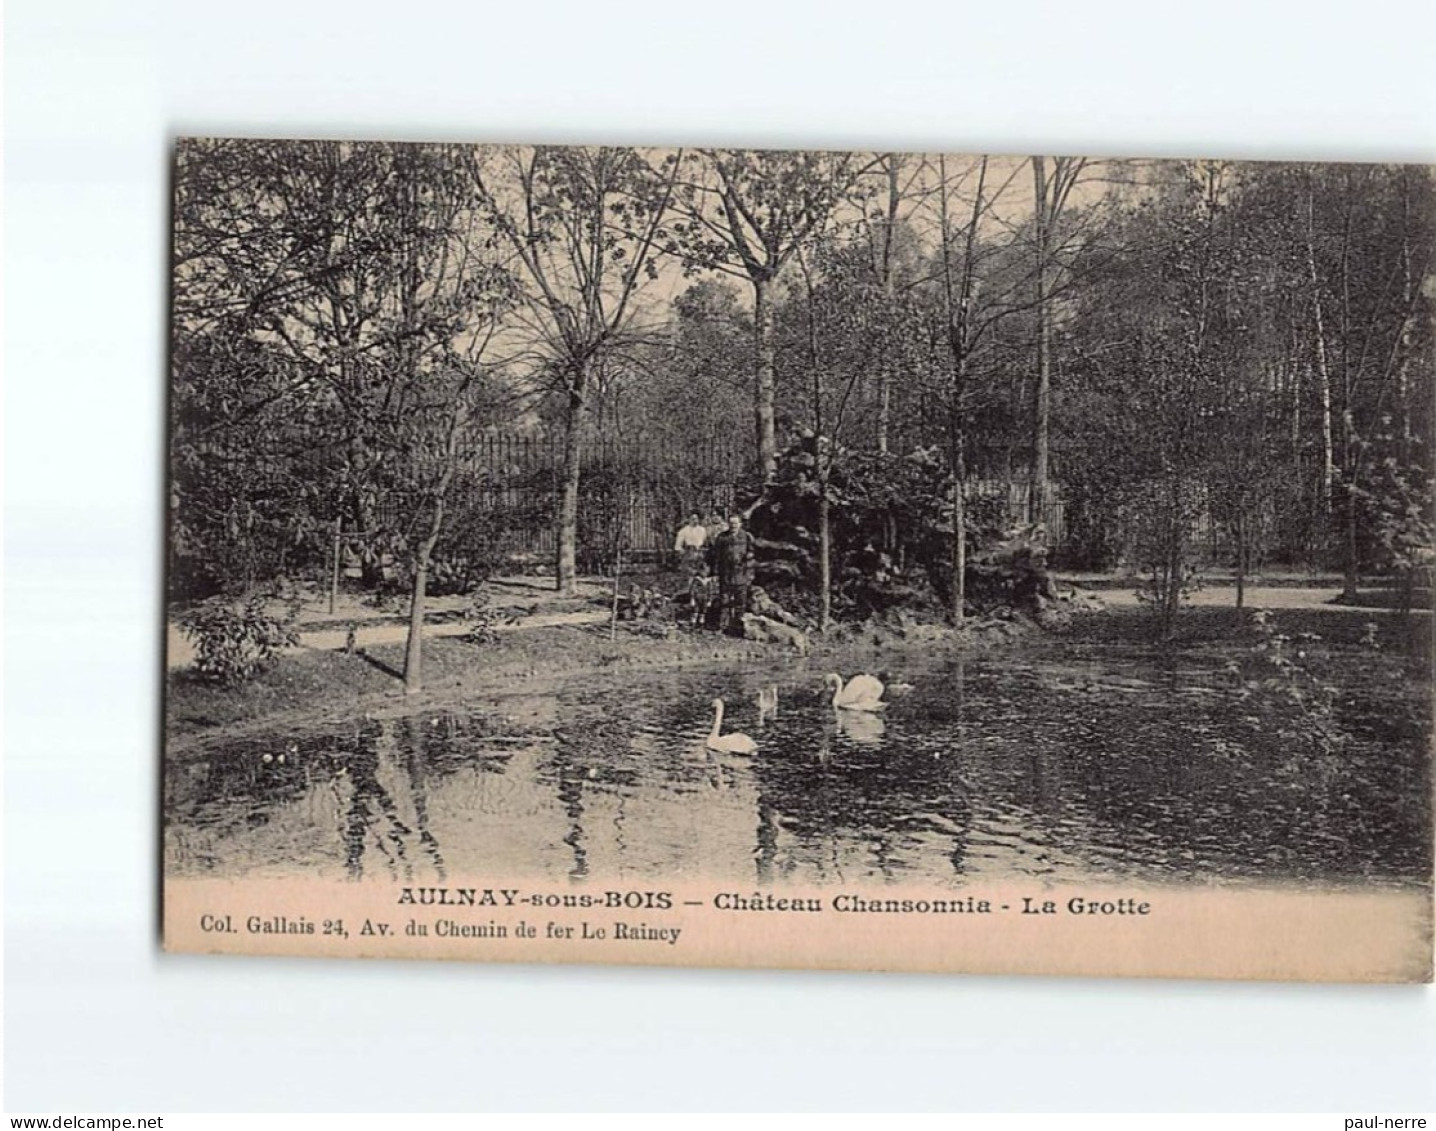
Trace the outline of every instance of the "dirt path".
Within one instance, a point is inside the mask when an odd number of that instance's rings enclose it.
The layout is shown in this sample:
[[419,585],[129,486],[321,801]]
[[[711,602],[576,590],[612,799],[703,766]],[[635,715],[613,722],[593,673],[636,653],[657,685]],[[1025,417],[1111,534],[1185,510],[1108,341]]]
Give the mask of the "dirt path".
[[[1336,603],[1340,590],[1329,588],[1259,586],[1246,588],[1243,605],[1250,609],[1297,609],[1349,614],[1355,612],[1383,615],[1398,614],[1399,610],[1374,604],[1347,605]],[[1187,603],[1193,607],[1235,607],[1236,590],[1230,586],[1215,586],[1194,591]],[[1098,590],[1097,595],[1109,608],[1133,607],[1140,604],[1135,588],[1114,588]],[[1417,608],[1416,612],[1430,612]]]
[[[489,608],[515,616],[513,621],[495,626],[495,632],[504,633],[552,627],[592,625],[605,622],[611,614],[606,606],[611,592],[603,583],[581,582],[575,597],[560,597],[549,578],[507,577],[497,579],[489,588]],[[364,648],[406,641],[408,630],[407,613],[384,613],[359,596],[342,592],[330,613],[326,595],[307,594],[295,622],[301,644],[283,652],[336,651],[345,648],[350,624],[355,626],[357,647]],[[193,642],[172,621],[167,624],[167,669],[178,670],[193,664],[196,652]],[[425,638],[463,636],[470,630],[470,621],[459,619],[425,625]],[[460,614],[470,606],[469,597],[435,598],[428,603],[428,615]],[[284,612],[283,606],[275,603],[276,616]]]

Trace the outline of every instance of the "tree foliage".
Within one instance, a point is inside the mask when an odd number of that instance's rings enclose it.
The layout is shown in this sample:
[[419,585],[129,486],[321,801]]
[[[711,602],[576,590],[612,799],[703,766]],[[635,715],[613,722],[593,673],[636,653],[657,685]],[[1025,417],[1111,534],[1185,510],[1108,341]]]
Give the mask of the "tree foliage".
[[[321,570],[339,524],[374,563],[393,558],[416,587],[467,588],[498,564],[503,522],[485,501],[503,476],[469,462],[472,435],[496,428],[563,439],[551,514],[560,588],[606,557],[640,486],[679,511],[729,500],[740,467],[771,486],[753,517],[775,547],[769,566],[824,619],[880,611],[899,597],[944,601],[961,618],[966,553],[1026,514],[1061,526],[1058,553],[1073,565],[1138,571],[1164,632],[1203,568],[1234,568],[1239,588],[1268,561],[1341,567],[1352,590],[1362,570],[1421,580],[1431,537],[1436,195],[1427,171],[1395,166],[967,159],[896,154],[196,141],[179,146],[175,177],[171,579],[177,594],[240,593],[282,574]],[[638,469],[639,452],[665,452],[663,468]]]

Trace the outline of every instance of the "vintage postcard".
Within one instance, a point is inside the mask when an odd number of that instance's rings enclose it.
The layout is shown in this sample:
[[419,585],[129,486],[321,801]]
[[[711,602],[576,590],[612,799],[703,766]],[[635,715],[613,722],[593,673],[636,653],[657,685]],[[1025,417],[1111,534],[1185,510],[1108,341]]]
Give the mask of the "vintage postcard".
[[1432,525],[1436,179],[1418,166],[190,138],[174,149],[162,934],[169,950],[215,953],[1075,975],[1420,982],[1432,977]]

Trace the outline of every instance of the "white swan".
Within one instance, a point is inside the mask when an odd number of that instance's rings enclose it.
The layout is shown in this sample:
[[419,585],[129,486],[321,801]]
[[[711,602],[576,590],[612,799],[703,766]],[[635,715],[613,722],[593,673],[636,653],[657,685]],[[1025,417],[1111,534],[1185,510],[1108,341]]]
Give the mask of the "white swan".
[[836,673],[830,673],[824,678],[825,685],[833,690],[832,705],[838,709],[862,711],[880,711],[886,709],[887,703],[883,702],[884,685],[875,677],[865,674],[856,675],[845,684],[841,676]]
[[707,749],[734,754],[755,754],[757,749],[757,744],[750,736],[740,733],[720,734],[724,708],[723,699],[714,699],[711,704],[715,711],[714,721],[706,742]]

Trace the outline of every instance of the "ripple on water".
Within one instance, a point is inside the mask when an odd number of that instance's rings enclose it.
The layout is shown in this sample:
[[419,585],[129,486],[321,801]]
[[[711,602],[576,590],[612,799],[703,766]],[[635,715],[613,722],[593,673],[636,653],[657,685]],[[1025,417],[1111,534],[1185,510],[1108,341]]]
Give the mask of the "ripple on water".
[[[284,872],[422,879],[451,872],[646,877],[731,876],[734,882],[845,882],[859,876],[955,883],[981,876],[1171,880],[1193,877],[1235,883],[1284,879],[1413,883],[1430,874],[1430,778],[1422,711],[1392,712],[1389,689],[1354,689],[1342,702],[1350,737],[1337,757],[1303,747],[1248,703],[1237,706],[1216,658],[1210,666],[1155,672],[1135,660],[951,661],[904,669],[911,691],[880,715],[833,711],[815,675],[796,669],[716,669],[573,683],[537,708],[505,715],[483,710],[353,722],[320,734],[250,736],[167,769],[166,857],[171,873],[233,875]],[[705,749],[715,696],[727,702],[724,729],[754,735],[758,756],[740,759]],[[755,694],[772,683],[780,689],[777,714],[760,716]]]

